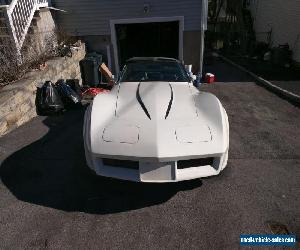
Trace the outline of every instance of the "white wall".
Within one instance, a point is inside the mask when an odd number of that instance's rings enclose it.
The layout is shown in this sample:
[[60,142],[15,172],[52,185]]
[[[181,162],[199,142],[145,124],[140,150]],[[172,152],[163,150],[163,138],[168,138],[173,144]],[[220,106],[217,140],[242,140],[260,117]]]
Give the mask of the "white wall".
[[254,28],[257,33],[257,39],[260,41],[266,41],[266,34],[262,34],[259,32],[268,32],[272,27],[272,35],[271,39],[272,43],[272,46],[276,46],[280,44],[288,43],[293,52],[293,57],[295,61],[300,62],[300,0],[251,0],[250,9],[254,18]]

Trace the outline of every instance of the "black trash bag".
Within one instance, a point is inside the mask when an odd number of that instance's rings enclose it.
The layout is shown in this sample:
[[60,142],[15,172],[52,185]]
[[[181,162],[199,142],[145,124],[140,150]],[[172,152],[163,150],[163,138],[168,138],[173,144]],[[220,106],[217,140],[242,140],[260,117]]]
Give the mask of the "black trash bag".
[[66,84],[70,86],[72,89],[73,90],[80,96],[82,96],[82,93],[81,88],[79,82],[79,80],[77,79],[67,79],[66,82]]
[[37,88],[36,101],[36,106],[37,114],[40,115],[45,115],[56,114],[64,110],[64,105],[61,99],[59,94],[56,89],[54,84],[50,81],[46,81],[41,88]]
[[81,96],[76,93],[73,89],[62,80],[61,80],[56,83],[56,87],[61,98],[66,108],[71,108],[76,106],[80,106],[81,102]]

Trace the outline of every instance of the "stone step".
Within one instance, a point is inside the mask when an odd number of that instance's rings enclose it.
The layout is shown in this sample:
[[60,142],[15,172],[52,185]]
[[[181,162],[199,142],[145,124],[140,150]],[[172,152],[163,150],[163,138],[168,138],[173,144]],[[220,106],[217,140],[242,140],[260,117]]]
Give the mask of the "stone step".
[[9,45],[11,42],[11,37],[9,36],[0,36],[0,44],[3,45]]
[[0,26],[3,27],[7,27],[7,23],[6,20],[0,20]]
[[5,12],[8,10],[5,8],[0,8],[0,17],[6,17],[6,16]]
[[0,27],[0,35],[9,35],[9,29],[6,27]]

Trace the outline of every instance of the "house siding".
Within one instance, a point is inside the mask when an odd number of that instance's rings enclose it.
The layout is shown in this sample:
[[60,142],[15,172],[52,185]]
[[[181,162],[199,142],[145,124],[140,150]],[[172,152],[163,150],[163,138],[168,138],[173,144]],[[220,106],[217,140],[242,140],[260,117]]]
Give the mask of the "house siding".
[[293,57],[295,61],[300,62],[300,0],[290,0],[286,1],[280,0],[251,0],[250,9],[252,13],[254,20],[254,27],[257,34],[257,41],[267,41],[267,34],[263,32],[269,32],[272,28],[271,45],[274,46],[278,46],[279,44],[283,44],[288,43],[293,52]]
[[[110,20],[115,19],[127,19],[138,18],[161,17],[184,16],[184,30],[189,31],[200,30],[202,21],[201,10],[202,0],[187,0],[183,1],[175,0],[152,0],[148,1],[130,0],[124,0],[120,1],[114,0],[62,0],[51,0],[54,7],[67,11],[67,13],[57,12],[56,18],[60,27],[68,32],[78,36],[97,35],[110,35]],[[150,5],[150,11],[146,15],[144,12],[144,5],[145,3]]]

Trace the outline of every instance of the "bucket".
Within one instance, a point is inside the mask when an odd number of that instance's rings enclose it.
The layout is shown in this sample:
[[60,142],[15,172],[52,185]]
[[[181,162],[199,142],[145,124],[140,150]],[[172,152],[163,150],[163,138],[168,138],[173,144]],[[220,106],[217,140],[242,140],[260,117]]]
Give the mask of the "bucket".
[[210,73],[207,73],[205,76],[205,82],[209,84],[216,82],[215,81],[215,75]]

